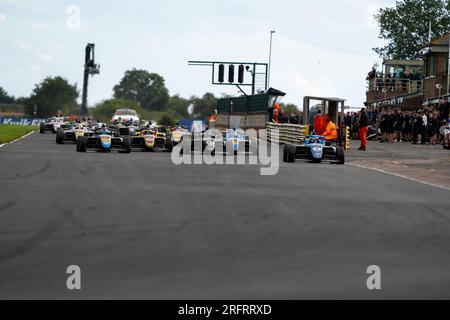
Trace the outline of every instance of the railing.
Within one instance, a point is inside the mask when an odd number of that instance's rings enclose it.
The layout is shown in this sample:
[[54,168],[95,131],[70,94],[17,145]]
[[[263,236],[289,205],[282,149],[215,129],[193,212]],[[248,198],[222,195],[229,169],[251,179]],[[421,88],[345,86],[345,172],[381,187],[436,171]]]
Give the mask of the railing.
[[412,80],[408,78],[376,78],[378,77],[368,80],[368,87],[367,92],[385,92],[386,94],[389,92],[406,93],[404,94],[410,93],[414,93],[423,92],[423,80]]
[[[309,127],[307,126],[291,124],[278,124],[271,122],[266,123],[267,134],[267,138],[268,142],[283,144],[299,144],[304,142],[305,136],[308,136]],[[274,130],[278,128],[278,131]]]

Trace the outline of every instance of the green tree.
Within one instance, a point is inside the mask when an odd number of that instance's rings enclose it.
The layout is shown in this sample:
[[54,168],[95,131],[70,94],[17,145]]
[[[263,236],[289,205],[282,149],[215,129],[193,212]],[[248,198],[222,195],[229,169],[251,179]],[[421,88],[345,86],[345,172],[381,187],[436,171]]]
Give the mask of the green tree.
[[190,116],[188,110],[189,107],[191,103],[190,100],[183,98],[178,95],[175,95],[170,97],[168,106],[168,110],[173,112],[176,114],[181,118],[189,118]]
[[122,109],[127,108],[136,110],[141,119],[149,119],[149,111],[144,109],[138,105],[138,103],[134,101],[129,101],[121,99],[110,99],[101,102],[97,104],[92,108],[91,107],[90,112],[95,119],[105,123],[109,122],[117,109]]
[[0,103],[14,103],[15,101],[14,97],[8,95],[8,94],[1,86],[0,88]]
[[286,104],[281,103],[283,104],[280,104],[280,107],[285,114],[292,114],[290,113],[298,114],[299,112],[298,106],[294,104],[290,103]]
[[380,27],[380,31],[379,38],[388,41],[385,46],[373,49],[383,58],[406,59],[414,59],[420,57],[419,48],[423,45],[427,44],[429,39],[429,23],[432,22],[432,39],[443,36],[449,32],[450,26],[450,0],[399,0],[394,7],[390,7],[379,10],[375,17]]
[[175,126],[178,121],[177,117],[171,112],[166,112],[159,118],[158,123],[159,125],[168,126]]
[[66,114],[77,111],[78,109],[78,105],[76,100],[78,97],[79,93],[76,85],[72,85],[64,78],[58,76],[53,78],[49,77],[45,78],[41,83],[36,85],[29,99],[25,99],[25,110],[29,115],[33,114],[35,104],[37,108],[37,117],[45,117],[55,115],[59,110]]
[[150,73],[145,70],[132,69],[125,72],[125,74],[118,85],[113,88],[114,94],[114,98],[135,101],[141,105],[144,108],[151,111],[164,111],[167,109],[169,101],[169,95],[168,90],[165,85],[165,81],[163,77],[155,73]]
[[191,102],[193,106],[193,118],[196,119],[205,119],[212,114],[217,107],[217,99],[214,95],[213,93],[205,93],[201,98],[193,96],[191,99]]

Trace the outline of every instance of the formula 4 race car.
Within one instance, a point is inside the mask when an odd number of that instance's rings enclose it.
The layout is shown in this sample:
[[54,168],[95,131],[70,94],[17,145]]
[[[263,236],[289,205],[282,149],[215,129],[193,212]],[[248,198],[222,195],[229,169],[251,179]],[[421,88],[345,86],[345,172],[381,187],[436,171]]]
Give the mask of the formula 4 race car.
[[40,124],[40,128],[39,132],[42,134],[46,133],[47,132],[56,133],[57,131],[61,126],[64,122],[64,119],[61,117],[54,117],[50,118]]
[[180,143],[185,135],[189,135],[190,134],[189,130],[186,129],[181,127],[177,127],[172,130],[172,140],[174,145],[176,145]]
[[217,152],[230,153],[235,155],[241,152],[248,153],[250,152],[251,140],[245,133],[242,129],[229,129],[223,132],[217,131],[213,130],[209,130],[202,133],[193,133],[191,137],[192,141],[192,151],[201,151],[199,150],[195,150],[196,147],[202,145],[202,151],[206,150],[212,154],[214,154]]
[[116,121],[112,122],[110,128],[116,132],[118,136],[131,136],[135,135],[136,131],[139,130],[139,124],[138,122],[128,121],[120,121],[120,123],[117,119]]
[[56,143],[59,144],[64,144],[64,142],[68,141],[73,142],[75,143],[80,136],[92,136],[94,133],[94,131],[90,130],[86,127],[80,124],[64,124],[59,128],[57,129],[56,136]]
[[76,147],[77,152],[85,152],[89,149],[92,149],[96,151],[103,151],[108,152],[113,151],[117,151],[120,153],[131,153],[131,143],[129,137],[120,137],[114,136],[112,132],[104,128],[102,128],[96,131],[95,135],[91,136],[82,136],[78,137]]
[[130,137],[131,141],[131,149],[139,149],[143,151],[163,151],[172,152],[173,146],[172,136],[164,130],[160,129],[143,128],[138,130],[134,136]]
[[305,159],[310,160],[314,162],[319,163],[323,160],[336,161],[341,164],[345,164],[345,158],[344,149],[333,142],[326,142],[325,137],[321,136],[312,135],[306,137],[304,144],[298,145],[288,144],[284,146],[283,155],[283,161],[286,162],[294,163],[296,159]]

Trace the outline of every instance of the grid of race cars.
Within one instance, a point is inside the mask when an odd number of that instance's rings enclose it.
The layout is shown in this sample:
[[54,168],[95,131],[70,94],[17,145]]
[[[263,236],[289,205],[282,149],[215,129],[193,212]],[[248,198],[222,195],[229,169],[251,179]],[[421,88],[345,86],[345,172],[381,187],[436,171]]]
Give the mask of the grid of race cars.
[[133,151],[164,151],[171,152],[174,146],[189,138],[192,152],[197,144],[202,150],[209,149],[213,155],[219,144],[223,145],[223,152],[229,150],[236,154],[241,150],[245,152],[250,152],[251,139],[245,135],[244,131],[240,129],[231,129],[212,135],[210,131],[201,130],[197,132],[178,126],[169,127],[165,126],[152,125],[148,121],[126,120],[115,118],[108,124],[88,119],[83,121],[71,120],[66,117],[52,117],[40,125],[40,133],[44,134],[50,132],[56,135],[56,144],[76,143],[76,152],[95,151],[129,153]]
[[[113,118],[110,124],[103,123],[89,119],[81,121],[64,117],[52,117],[40,125],[40,133],[44,134],[48,132],[55,133],[56,144],[72,143],[76,145],[76,152],[83,152],[91,151],[106,152],[116,151],[120,153],[129,153],[133,151],[161,151],[172,152],[175,145],[184,142],[182,152],[187,145],[193,151],[208,151],[212,156],[216,153],[232,154],[245,153],[258,153],[257,143],[257,137],[250,137],[241,129],[229,129],[225,131],[199,129],[198,131],[178,126],[169,127],[154,125],[146,121],[141,121],[134,119]],[[298,144],[286,144],[283,149],[283,161],[289,163],[294,162],[298,159],[305,159],[318,163],[324,160],[337,162],[341,164],[345,164],[345,156],[343,148],[336,143],[325,142],[324,137],[312,135],[306,137],[304,143]]]

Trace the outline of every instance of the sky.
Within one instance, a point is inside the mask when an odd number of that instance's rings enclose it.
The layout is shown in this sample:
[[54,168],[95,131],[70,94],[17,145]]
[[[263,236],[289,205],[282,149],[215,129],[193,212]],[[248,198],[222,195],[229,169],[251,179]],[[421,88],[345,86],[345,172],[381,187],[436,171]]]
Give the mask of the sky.
[[274,29],[270,85],[287,93],[283,101],[301,106],[304,95],[346,98],[350,107],[362,106],[365,99],[366,76],[375,62],[382,63],[371,48],[384,44],[378,37],[379,31],[373,16],[377,9],[395,4],[395,0],[280,0],[276,1],[256,0],[192,0],[188,1],[174,0],[97,0],[93,1],[75,0],[0,0],[0,84],[9,94],[17,97],[30,95],[34,86],[48,76],[61,76],[76,84],[81,92],[83,76],[84,48],[87,42],[96,43],[96,62],[101,65],[101,73],[90,79],[89,105],[111,98],[113,86],[119,82],[126,70],[134,68],[143,69],[163,75],[170,93],[188,97],[206,93],[239,95],[239,90],[233,86],[216,86],[211,84],[211,70],[206,67],[188,66],[188,60],[237,61],[268,63],[270,31]]

